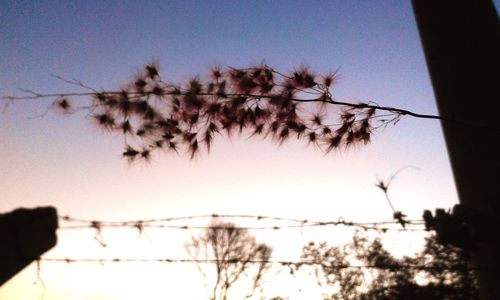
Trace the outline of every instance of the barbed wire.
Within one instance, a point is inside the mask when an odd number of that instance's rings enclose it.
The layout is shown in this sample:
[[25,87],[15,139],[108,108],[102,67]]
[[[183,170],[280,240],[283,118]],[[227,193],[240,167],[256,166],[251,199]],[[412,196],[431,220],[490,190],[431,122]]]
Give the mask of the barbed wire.
[[[318,266],[325,265],[325,262],[311,261],[268,260],[255,260],[233,259],[204,259],[182,258],[138,258],[122,257],[100,258],[89,258],[81,257],[77,258],[65,257],[19,257],[16,259],[30,259],[37,262],[37,266],[44,262],[51,263],[64,263],[68,264],[79,263],[97,263],[101,264],[110,263],[160,263],[183,264],[215,264],[219,263],[238,264],[253,264],[257,265],[268,264],[299,268],[302,266]],[[453,267],[442,265],[437,266],[430,264],[407,264],[393,263],[383,264],[376,264],[360,265],[352,264],[327,264],[328,268],[345,269],[351,268],[360,269],[375,269],[390,270],[405,269],[453,271],[454,270],[491,270],[499,268],[491,268],[467,266],[453,266]],[[7,258],[0,258],[1,261]],[[12,258],[7,259],[12,260]]]
[[315,221],[306,219],[302,219],[259,215],[235,214],[208,214],[206,215],[198,215],[175,217],[160,218],[139,220],[115,221],[92,220],[76,218],[69,216],[59,216],[60,220],[69,223],[79,223],[75,225],[67,225],[59,227],[60,230],[86,229],[87,228],[99,230],[106,228],[134,228],[140,230],[147,228],[176,229],[184,230],[195,229],[227,229],[227,226],[212,226],[208,225],[202,226],[185,224],[179,225],[168,224],[176,221],[180,221],[215,218],[232,219],[250,219],[256,221],[270,221],[291,222],[296,224],[276,225],[278,224],[259,226],[235,226],[239,229],[256,230],[300,229],[311,227],[334,226],[341,226],[354,227],[365,230],[375,230],[386,231],[390,230],[399,231],[425,231],[424,220],[407,220],[406,224],[410,226],[405,228],[397,227],[391,227],[391,225],[399,225],[400,221],[357,222],[345,220],[341,217],[334,221]]
[[[405,228],[393,227],[371,226],[365,226],[357,224],[352,224],[341,222],[323,222],[323,223],[299,225],[285,225],[277,226],[279,225],[259,226],[237,226],[236,229],[249,230],[270,230],[293,229],[297,229],[326,226],[347,226],[356,227],[365,230],[392,231],[409,232],[417,231],[418,232],[428,231],[424,228]],[[229,227],[223,226],[201,226],[179,225],[155,224],[141,224],[139,223],[134,225],[123,225],[119,224],[99,226],[98,224],[94,225],[75,225],[63,226],[57,229],[62,230],[92,229],[98,227],[99,229],[108,228],[129,228],[144,229],[148,228],[171,229],[187,230],[194,229],[226,229]]]

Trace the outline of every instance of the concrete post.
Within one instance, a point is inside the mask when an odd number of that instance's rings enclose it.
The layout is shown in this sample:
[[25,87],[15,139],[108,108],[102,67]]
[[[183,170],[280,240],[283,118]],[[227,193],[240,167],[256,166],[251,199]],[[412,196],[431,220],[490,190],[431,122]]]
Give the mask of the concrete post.
[[483,269],[478,272],[482,299],[500,299],[500,191],[500,150],[498,146],[500,138],[500,32],[498,16],[492,1],[486,0],[412,0],[414,10],[426,59],[432,82],[439,111],[441,117],[457,121],[443,121],[442,126],[458,192],[461,203],[483,214],[488,221],[488,238],[480,243],[479,248],[473,256],[473,261],[477,267]]
[[56,230],[58,226],[58,221],[56,209],[52,207],[40,207],[42,208],[29,209],[21,208],[5,214],[0,214],[0,286],[56,244]]

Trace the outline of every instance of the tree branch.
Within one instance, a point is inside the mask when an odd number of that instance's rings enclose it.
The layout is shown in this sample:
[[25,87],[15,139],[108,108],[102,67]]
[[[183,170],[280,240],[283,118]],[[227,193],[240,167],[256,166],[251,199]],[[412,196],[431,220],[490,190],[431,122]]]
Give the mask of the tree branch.
[[[293,137],[314,145],[326,153],[360,144],[367,144],[376,130],[395,124],[404,116],[426,119],[434,119],[463,125],[485,127],[460,121],[447,119],[434,115],[417,113],[404,109],[379,105],[372,103],[354,103],[333,99],[330,88],[336,82],[337,72],[319,77],[305,67],[286,74],[278,72],[266,65],[242,69],[228,68],[224,70],[219,68],[211,70],[208,80],[202,81],[196,77],[181,85],[170,84],[161,79],[158,66],[150,63],[135,79],[119,90],[99,91],[77,80],[68,80],[55,75],[60,80],[87,90],[82,92],[44,94],[28,90],[23,91],[27,95],[2,97],[6,102],[4,110],[14,101],[45,99],[54,99],[48,109],[55,108],[70,114],[85,109],[93,121],[106,131],[114,131],[123,134],[125,142],[123,156],[131,162],[140,159],[151,159],[151,153],[160,150],[178,152],[181,146],[194,159],[204,144],[208,152],[217,133],[225,132],[229,135],[246,131],[252,136],[260,135],[271,138],[279,145]],[[89,105],[73,108],[70,98],[90,97]],[[318,105],[316,114],[310,114],[311,106],[301,106],[309,103]],[[338,121],[334,123],[324,123],[325,118],[331,119],[336,117]],[[330,111],[326,112],[326,108],[335,108],[335,112]],[[384,119],[378,112],[384,112]],[[126,137],[135,136],[135,140]]]

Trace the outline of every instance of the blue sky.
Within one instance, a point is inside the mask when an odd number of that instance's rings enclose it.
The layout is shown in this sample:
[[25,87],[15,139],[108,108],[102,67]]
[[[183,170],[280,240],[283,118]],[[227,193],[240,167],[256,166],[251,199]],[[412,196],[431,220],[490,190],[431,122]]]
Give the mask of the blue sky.
[[[44,118],[27,119],[45,111],[50,102],[38,101],[17,102],[0,116],[0,212],[22,206],[55,205],[61,213],[86,218],[122,220],[207,213],[257,213],[305,218],[336,219],[340,217],[365,221],[390,219],[391,213],[382,194],[373,185],[377,177],[386,178],[402,167],[410,165],[419,168],[406,170],[395,180],[392,195],[395,206],[414,218],[420,218],[423,208],[450,207],[457,199],[440,125],[437,121],[407,118],[375,135],[371,145],[328,155],[293,141],[279,148],[271,142],[243,137],[218,138],[210,155],[204,154],[195,161],[169,155],[154,158],[150,165],[129,166],[120,157],[122,142],[120,137],[103,133],[82,115],[65,116],[50,111]],[[47,93],[76,90],[54,78],[50,74],[77,79],[97,88],[117,88],[132,78],[135,71],[154,58],[159,60],[164,78],[173,82],[181,82],[216,65],[243,67],[264,61],[276,69],[287,71],[305,64],[320,73],[340,68],[341,80],[332,90],[334,97],[347,101],[374,101],[381,105],[400,107],[420,113],[436,114],[434,98],[410,1],[153,1],[141,4],[133,1],[65,1],[0,1],[0,95],[19,94],[18,87]],[[58,283],[64,271],[53,271],[47,266],[47,300],[67,296]],[[0,290],[0,298],[14,295],[16,290],[30,283],[32,266]],[[127,293],[113,296],[114,290],[101,285],[86,296],[107,299],[125,299]],[[59,248],[53,251],[60,256],[81,254],[73,243],[60,240]],[[67,277],[65,283],[70,286],[79,280]],[[92,243],[91,234],[85,236],[88,243]],[[137,295],[138,291],[129,290],[128,295]]]

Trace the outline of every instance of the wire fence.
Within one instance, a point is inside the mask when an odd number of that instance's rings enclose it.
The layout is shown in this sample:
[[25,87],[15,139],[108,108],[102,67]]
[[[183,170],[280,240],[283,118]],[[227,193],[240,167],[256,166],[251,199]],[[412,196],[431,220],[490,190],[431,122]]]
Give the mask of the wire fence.
[[[141,234],[148,229],[173,230],[207,230],[211,229],[224,230],[266,230],[286,234],[291,234],[284,229],[312,229],[323,227],[333,227],[338,226],[357,230],[374,231],[380,234],[389,231],[401,232],[411,234],[426,231],[424,219],[406,220],[403,225],[399,220],[390,220],[366,222],[358,222],[340,217],[334,220],[317,220],[281,217],[277,216],[241,214],[205,214],[171,217],[116,221],[87,219],[64,215],[58,215],[59,223],[58,231],[66,231],[91,230],[95,231],[94,239],[102,246],[106,246],[102,233],[103,230],[123,229],[137,231]],[[188,258],[174,257],[178,255],[151,257],[133,257],[130,253],[122,256],[114,254],[109,256],[93,257],[87,254],[70,256],[52,254],[39,257],[25,257],[21,256],[7,259],[29,260],[36,262],[37,282],[41,283],[45,294],[45,286],[41,273],[41,265],[46,263],[55,264],[95,264],[108,266],[118,264],[174,264],[204,266],[203,268],[211,266],[232,265],[236,267],[251,266],[258,268],[264,266],[275,266],[277,270],[289,272],[293,275],[303,267],[337,269],[358,269],[364,272],[381,271],[397,272],[403,270],[412,270],[432,273],[439,272],[466,272],[480,270],[485,270],[466,264],[454,265],[426,263],[402,263],[402,261],[385,262],[379,262],[372,264],[364,264],[358,260],[342,263],[325,260],[310,260],[303,257],[296,259],[278,259],[274,256],[267,259],[242,259],[237,257],[200,259],[195,257]],[[224,222],[210,222],[215,220]],[[0,256],[0,260],[6,260]],[[237,225],[241,223],[246,226]]]
[[[234,214],[208,214],[198,215],[119,221],[94,220],[78,218],[67,215],[58,215],[61,224],[57,229],[62,231],[71,230],[91,229],[97,231],[94,237],[102,246],[106,246],[101,234],[103,229],[112,229],[121,228],[137,230],[141,233],[148,228],[188,230],[205,230],[210,229],[229,230],[230,228],[240,230],[265,230],[298,229],[337,226],[351,227],[364,230],[374,230],[380,232],[385,232],[390,230],[409,233],[417,231],[425,232],[424,220],[408,220],[403,228],[397,220],[369,222],[348,221],[341,217],[336,220],[319,221],[315,220],[262,215]],[[167,258],[149,258],[115,257],[100,258],[86,257],[33,257],[28,258],[37,262],[64,263],[70,264],[75,263],[151,263],[212,264],[221,263],[220,259]],[[235,258],[222,260],[224,263],[235,264],[267,264],[293,267],[321,265],[321,262],[309,261],[269,260],[243,260]],[[358,265],[345,264],[341,265],[329,265],[329,267],[341,269],[350,268],[383,269],[395,270],[401,268],[408,268],[424,270],[437,269],[441,270],[454,269],[443,266],[439,267],[426,265],[385,265],[381,264],[373,265]],[[248,220],[258,223],[268,221],[275,222],[271,225],[263,225],[241,226],[230,223],[223,223],[223,225],[193,225],[185,223],[190,221],[209,220],[213,219],[228,220]],[[184,222],[181,224],[172,224],[176,222]],[[26,257],[19,257],[19,259],[26,259]],[[288,224],[277,224],[277,222]]]

